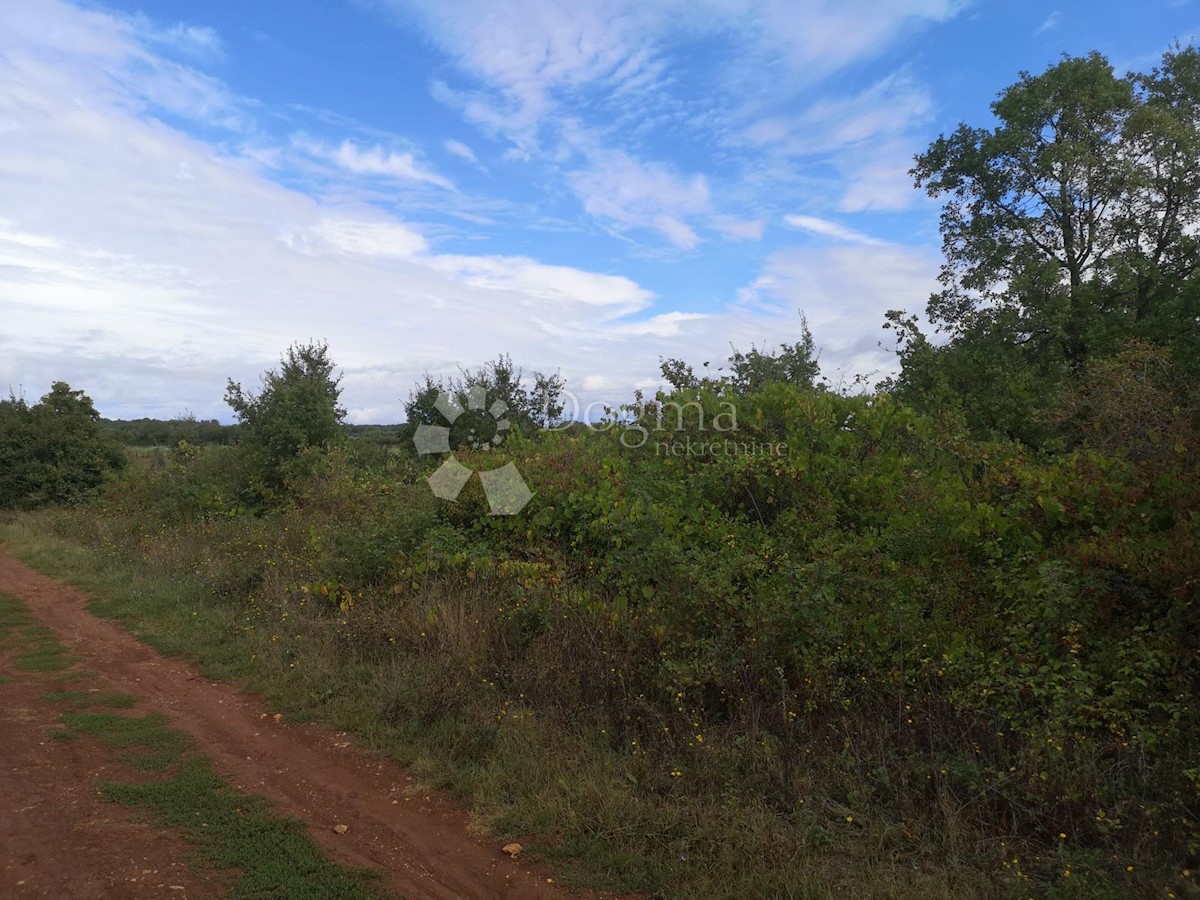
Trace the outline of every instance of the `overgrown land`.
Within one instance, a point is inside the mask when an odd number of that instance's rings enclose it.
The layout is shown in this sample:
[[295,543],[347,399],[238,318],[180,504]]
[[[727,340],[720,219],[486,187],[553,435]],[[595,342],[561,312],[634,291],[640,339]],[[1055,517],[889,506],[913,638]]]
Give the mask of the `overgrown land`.
[[[1200,619],[1200,52],[1175,47],[1152,72],[1118,77],[1101,56],[1066,58],[1038,76],[1024,75],[998,98],[989,127],[962,126],[916,159],[913,178],[944,204],[945,285],[925,313],[934,333],[905,311],[890,313],[902,369],[897,379],[854,394],[824,387],[806,327],[795,344],[734,353],[725,369],[699,377],[685,360],[662,361],[671,390],[611,411],[608,428],[560,427],[562,381],[522,375],[507,358],[413,390],[407,427],[349,437],[342,421],[336,368],[322,344],[292,347],[257,392],[227,386],[239,433],[130,454],[128,464],[84,394],[58,384],[41,403],[0,403],[0,505],[45,509],[10,514],[2,535],[21,556],[92,591],[98,612],[120,618],[161,649],[195,658],[212,676],[237,678],[289,709],[359,733],[470,802],[498,835],[518,835],[575,880],[670,897],[1196,897],[1200,848],[1200,728],[1197,721]],[[485,472],[512,462],[535,495],[518,515],[495,515],[476,477],[452,503],[435,498],[426,479],[447,457],[415,454],[414,428],[441,422],[434,400],[445,390],[467,405],[475,387],[507,403],[508,436],[490,450],[495,423],[478,410],[457,418],[448,439],[462,465]],[[710,452],[673,453],[663,447],[692,440]]]

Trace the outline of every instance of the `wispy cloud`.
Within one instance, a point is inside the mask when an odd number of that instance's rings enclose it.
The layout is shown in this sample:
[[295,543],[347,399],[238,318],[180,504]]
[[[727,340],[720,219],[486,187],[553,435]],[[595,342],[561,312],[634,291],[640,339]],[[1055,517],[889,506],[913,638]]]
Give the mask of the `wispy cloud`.
[[917,148],[910,138],[899,137],[888,141],[877,143],[859,151],[842,154],[835,163],[845,178],[845,188],[837,205],[839,211],[849,213],[872,211],[894,212],[908,209],[920,201],[924,195],[916,189],[909,171]]
[[384,219],[352,218],[341,216],[327,216],[306,230],[282,234],[280,239],[291,248],[306,253],[330,253],[379,258],[410,259],[428,250],[428,242],[417,230],[405,224]]
[[590,214],[612,223],[619,228],[653,229],[661,233],[677,248],[691,250],[700,244],[700,238],[686,221],[688,217],[707,212],[711,204],[708,182],[702,175],[684,175],[661,163],[640,161],[621,151],[594,151],[587,166],[569,173],[568,180]]
[[[916,249],[893,246],[862,245],[827,248],[806,247],[779,251],[768,258],[760,276],[741,293],[742,302],[753,307],[776,308],[780,323],[802,310],[820,346],[823,372],[836,381],[839,374],[875,373],[881,376],[894,372],[895,359],[878,345],[884,333],[875,328],[864,328],[863,323],[881,323],[888,308],[921,308],[936,280],[939,258],[935,249]],[[777,339],[768,333],[762,338],[772,344]]]
[[[0,6],[0,101],[0,186],[6,222],[0,223],[0,308],[4,309],[0,383],[46,384],[62,377],[89,389],[107,415],[177,414],[185,405],[201,416],[226,416],[219,394],[227,376],[249,381],[296,337],[326,337],[346,370],[346,398],[356,420],[397,420],[405,392],[424,370],[450,372],[505,351],[526,366],[561,370],[571,384],[620,403],[634,385],[652,384],[660,355],[717,360],[735,346],[789,339],[799,332],[795,306],[804,304],[831,366],[879,365],[867,338],[886,306],[923,304],[937,275],[928,253],[887,244],[835,220],[835,211],[887,208],[892,172],[874,151],[930,112],[922,87],[909,73],[847,90],[844,103],[796,100],[788,77],[751,113],[730,85],[702,80],[684,90],[673,81],[683,49],[700,39],[746,58],[826,73],[877,53],[907,29],[942,20],[957,7],[945,2],[718,0],[640,4],[627,0],[401,7],[455,63],[438,69],[456,111],[502,139],[529,164],[487,158],[495,179],[458,166],[453,181],[430,160],[479,162],[456,122],[420,136],[382,133],[306,110],[267,108],[213,78],[224,43],[201,26],[162,26],[154,37],[120,16],[47,0]],[[797,196],[779,188],[801,168],[792,153],[851,159],[848,171]],[[702,248],[736,260],[723,285],[711,285]],[[472,187],[509,181],[514,172],[528,175],[519,192],[479,198]],[[666,270],[629,256],[646,243],[686,266]],[[793,12],[826,38],[776,34]],[[781,252],[779,223],[817,237]],[[781,137],[750,141],[744,131],[760,122],[778,122]],[[866,34],[840,33],[846,7],[867,22]],[[710,295],[700,307],[688,293],[698,283]],[[675,274],[693,282],[670,294]],[[600,249],[577,247],[598,234]]]
[[881,245],[886,243],[868,235],[832,221],[809,215],[791,214],[784,217],[784,224],[791,228],[835,240],[844,243],[864,245]]
[[346,172],[357,175],[380,176],[402,180],[422,182],[453,191],[455,187],[452,182],[417,161],[413,152],[390,150],[379,145],[362,147],[347,139],[335,146],[329,146],[310,139],[299,138],[294,141],[296,146],[316,158],[331,163]]
[[[630,200],[644,179],[636,177],[626,192],[606,176],[615,164],[595,157],[620,154],[662,166],[652,149],[688,133],[693,141],[728,150],[742,172],[728,169],[723,177],[733,180],[779,168],[784,159],[818,155],[890,140],[925,124],[933,110],[929,90],[904,68],[844,97],[814,97],[797,114],[795,99],[830,74],[880,54],[905,33],[950,19],[968,4],[963,0],[710,0],[698,4],[677,0],[648,4],[630,0],[547,0],[533,5],[512,0],[452,0],[434,5],[414,0],[381,0],[404,27],[418,26],[453,62],[458,73],[442,74],[431,86],[433,95],[492,138],[509,142],[507,161],[548,162],[563,171],[588,212],[606,228],[654,230],[675,248],[694,249],[704,238],[694,218],[704,208],[673,209]],[[701,72],[688,67],[693,80],[686,94],[678,90],[675,72],[697,41],[730,63]],[[864,194],[882,179],[878,171],[846,201],[854,208],[895,208],[896,192],[872,204]],[[716,178],[705,172],[706,183],[716,196],[734,196],[738,184],[716,186]],[[725,237],[742,238],[749,230],[723,229],[715,218],[710,224]],[[736,218],[752,222],[762,217],[762,210],[744,209]]]
[[1035,29],[1034,35],[1038,36],[1054,29],[1062,23],[1064,17],[1061,11],[1055,10]]
[[450,154],[466,161],[474,165],[479,166],[480,164],[475,152],[466,144],[460,141],[452,139],[447,139],[443,144],[444,149]]
[[725,215],[717,215],[710,220],[710,225],[723,236],[729,239],[742,241],[757,240],[762,238],[765,228],[765,222],[760,219],[745,220]]
[[225,56],[225,44],[217,31],[212,27],[196,25],[180,22],[168,27],[158,27],[142,14],[138,14],[130,19],[137,36],[149,43],[177,51],[187,56],[202,59],[219,59]]
[[470,118],[506,129],[519,143],[529,141],[543,119],[556,110],[556,98],[587,87],[601,87],[608,94],[636,88],[645,92],[663,81],[664,62],[676,47],[698,40],[723,41],[735,48],[746,67],[765,72],[781,64],[790,69],[789,77],[816,78],[878,53],[910,26],[946,21],[967,5],[964,0],[710,0],[701,4],[675,0],[651,4],[630,0],[548,0],[535,4],[506,0],[451,0],[433,5],[415,0],[383,0],[405,24],[419,25],[479,85],[467,100],[456,94]]
[[924,122],[932,112],[932,99],[927,88],[903,70],[879,80],[855,95],[838,97],[822,97],[796,115],[762,118],[745,129],[744,138],[751,143],[769,147],[792,156],[827,153],[905,132]]

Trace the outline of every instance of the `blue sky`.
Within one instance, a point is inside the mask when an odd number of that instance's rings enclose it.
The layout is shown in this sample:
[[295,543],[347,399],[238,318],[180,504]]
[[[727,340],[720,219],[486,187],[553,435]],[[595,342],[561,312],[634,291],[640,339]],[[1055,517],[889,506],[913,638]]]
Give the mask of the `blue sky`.
[[935,281],[939,255],[936,206],[910,186],[911,156],[961,120],[985,125],[990,101],[1024,69],[1038,73],[1061,55],[1100,50],[1121,70],[1150,68],[1173,40],[1188,42],[1200,21],[1200,5],[1176,0],[1054,4],[944,0],[570,0],[523,2],[373,0],[70,3],[46,0],[0,7],[0,382],[36,398],[57,378],[88,390],[106,416],[230,416],[220,399],[227,376],[251,383],[291,341],[324,338],[345,370],[344,399],[354,421],[398,421],[406,392],[422,372],[451,373],[508,351],[525,367],[561,371],[582,402],[622,403],[637,388],[654,390],[659,356],[722,360],[730,349],[795,339],[803,309],[821,347],[824,372],[835,382],[894,367],[881,326],[887,308],[922,309]]

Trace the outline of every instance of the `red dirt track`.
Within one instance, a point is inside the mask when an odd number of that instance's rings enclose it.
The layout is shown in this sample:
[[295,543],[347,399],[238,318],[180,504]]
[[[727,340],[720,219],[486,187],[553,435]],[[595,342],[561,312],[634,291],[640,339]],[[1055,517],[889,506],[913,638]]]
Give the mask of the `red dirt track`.
[[[485,843],[468,834],[468,816],[437,794],[420,789],[398,764],[370,756],[348,745],[349,739],[316,726],[276,721],[271,710],[229,685],[207,681],[184,662],[161,656],[113,623],[86,612],[86,596],[39,573],[0,550],[0,592],[21,599],[40,623],[50,628],[85,669],[98,673],[88,686],[138,696],[140,712],[163,712],[175,727],[190,734],[220,772],[241,790],[271,798],[278,813],[305,820],[313,837],[336,862],[379,870],[387,887],[406,898],[510,898],[514,900],[548,900],[572,896],[548,881],[546,872],[504,857],[499,842]],[[54,687],[17,682],[0,684],[0,898],[218,897],[226,880],[219,875],[191,871],[181,862],[189,850],[176,837],[137,823],[126,809],[100,802],[94,786],[104,764],[100,751],[83,741],[52,745],[46,736],[60,711],[36,698]],[[335,823],[351,826],[344,836],[333,833]]]

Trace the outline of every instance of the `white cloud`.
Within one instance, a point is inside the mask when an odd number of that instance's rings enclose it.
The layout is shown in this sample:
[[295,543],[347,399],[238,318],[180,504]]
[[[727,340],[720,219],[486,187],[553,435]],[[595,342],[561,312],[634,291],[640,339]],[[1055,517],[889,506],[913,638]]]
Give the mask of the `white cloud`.
[[473,150],[467,145],[460,141],[452,139],[447,139],[443,145],[445,150],[449,153],[466,161],[478,166],[480,162]]
[[[250,382],[294,339],[327,338],[346,371],[347,405],[395,421],[402,416],[400,400],[423,370],[452,371],[507,351],[527,366],[562,370],[571,378],[606,369],[626,317],[646,312],[654,296],[631,279],[518,257],[453,255],[436,252],[417,227],[365,207],[330,206],[265,179],[256,168],[140,114],[139,95],[97,77],[93,67],[54,68],[32,53],[17,54],[0,38],[7,76],[21,89],[0,94],[0,118],[13,129],[0,154],[0,192],[5,198],[5,220],[0,231],[0,308],[4,308],[0,381],[40,391],[59,378],[89,390],[106,415],[176,414],[186,407],[203,416],[228,416],[220,397],[226,376]],[[105,36],[103,16],[95,28],[64,32],[118,61],[138,51],[118,27]],[[626,384],[653,362],[654,352],[625,346],[616,353],[613,379]],[[344,157],[352,167],[407,173],[392,155],[354,149]],[[84,13],[58,6],[65,26]]]
[[1034,32],[1035,37],[1052,30],[1060,25],[1063,19],[1063,15],[1061,11],[1055,10],[1044,20]]
[[382,220],[358,219],[331,216],[323,218],[314,226],[304,231],[284,235],[282,239],[287,246],[304,253],[333,252],[367,257],[409,259],[428,250],[428,243],[422,235],[411,227],[398,222]]
[[[895,370],[895,354],[878,346],[886,334],[881,328],[887,309],[922,310],[936,286],[940,259],[934,250],[872,245],[790,249],[778,252],[769,257],[761,275],[742,293],[742,301],[750,306],[775,306],[782,311],[803,310],[821,351],[822,371],[834,382],[840,373],[889,373]],[[767,344],[779,342],[772,334]]]
[[[393,200],[418,192],[444,199],[454,185],[424,162],[418,148],[346,128],[333,139],[275,148],[255,130],[263,112],[203,73],[156,55],[125,19],[46,0],[37,4],[0,4],[0,128],[0,186],[5,220],[0,226],[0,386],[24,384],[34,396],[58,378],[88,390],[106,415],[229,416],[221,398],[226,377],[250,383],[292,341],[325,337],[346,371],[344,399],[358,420],[398,421],[403,397],[423,371],[451,372],[507,352],[528,368],[560,370],[583,394],[619,404],[656,372],[659,356],[721,361],[734,345],[769,344],[798,336],[797,306],[805,306],[828,363],[876,359],[859,346],[881,321],[880,307],[924,304],[937,264],[898,247],[813,247],[773,254],[739,304],[702,313],[677,308],[605,259],[584,268],[517,254],[447,252],[446,229],[413,222],[412,206]],[[461,19],[488,60],[469,69],[487,75],[467,99],[495,112],[506,103],[536,128],[565,93],[588,86],[654,92],[643,83],[669,52],[662,29],[710,34],[713,19],[737,20],[734,1],[656,8],[588,1],[576,27],[546,36],[575,7],[530,5],[528,33],[512,8],[495,6],[493,42],[469,15]],[[733,238],[757,239],[767,213],[731,202],[710,178],[652,158],[649,149],[612,149],[609,132],[587,131],[552,160],[589,213],[618,232],[652,231],[683,250],[697,246],[706,227]],[[305,153],[311,168],[388,181],[373,193],[330,190],[318,198],[270,179]],[[160,109],[237,129],[238,154],[167,125]],[[386,192],[392,214],[366,204]],[[894,24],[914,22],[913,14],[887,15]],[[523,127],[516,120],[502,126],[513,135]]]
[[429,258],[430,267],[472,287],[514,294],[521,305],[530,305],[530,301],[548,301],[555,309],[565,310],[574,305],[609,307],[603,318],[612,318],[643,310],[649,303],[652,295],[627,277],[592,273],[570,267],[547,265],[528,258],[516,257],[440,255]]
[[687,250],[695,248],[701,240],[684,219],[689,216],[707,212],[711,206],[707,180],[701,175],[686,176],[661,163],[640,161],[621,151],[597,151],[592,154],[587,167],[568,174],[568,180],[589,214],[627,228],[648,228],[660,231],[674,246]]
[[[933,105],[927,89],[904,70],[881,80],[856,96],[817,100],[799,114],[763,111],[795,108],[796,99],[833,72],[874,57],[910,31],[950,20],[970,0],[666,0],[652,4],[631,0],[547,0],[534,4],[511,0],[453,0],[432,4],[417,0],[381,0],[407,28],[416,25],[455,63],[462,77],[435,80],[432,94],[492,137],[512,141],[505,160],[549,161],[564,167],[587,211],[609,227],[656,229],[674,246],[691,250],[702,240],[686,211],[665,207],[651,210],[608,197],[610,162],[593,158],[600,152],[653,158],[638,141],[658,130],[675,142],[682,128],[715,145],[734,143],[745,153],[773,159],[828,153],[887,139],[926,123]],[[674,94],[676,65],[696,41],[721,54],[722,63],[709,72],[681,63],[702,94],[688,99]],[[753,227],[727,229],[714,220],[713,227],[731,239],[753,239]],[[853,191],[849,204],[869,208],[866,193],[878,185],[875,179]],[[777,167],[747,162],[747,168],[762,174]],[[592,136],[580,141],[578,128],[592,128]],[[897,204],[892,191],[880,208]],[[570,161],[581,156],[587,160],[584,168]]]
[[526,149],[534,143],[541,120],[553,109],[555,92],[603,82],[611,90],[638,77],[641,70],[651,63],[651,34],[665,12],[648,4],[546,0],[536,3],[496,3],[483,0],[453,0],[436,4],[398,2],[390,4],[408,20],[415,20],[464,70],[479,79],[489,93],[459,93],[441,85],[442,98],[460,105],[467,119],[509,137]]
[[222,58],[225,53],[225,46],[218,32],[210,27],[193,25],[181,22],[167,28],[159,28],[143,15],[139,14],[130,20],[138,37],[151,43],[166,46],[189,56],[200,58]]
[[631,335],[652,335],[658,337],[674,337],[683,333],[683,326],[687,323],[699,322],[713,318],[709,315],[697,313],[672,312],[655,316],[642,322],[631,323],[617,327],[617,331],[622,334]]
[[762,219],[743,220],[728,216],[720,215],[713,217],[710,221],[711,226],[728,239],[741,241],[748,240],[758,240],[762,238],[766,226]]
[[840,211],[850,213],[869,211],[898,211],[910,208],[922,195],[914,186],[912,177],[909,173],[914,154],[910,146],[903,142],[892,142],[872,151],[869,158],[859,163],[844,163],[847,173],[847,184],[838,205]]
[[754,23],[754,39],[806,77],[822,76],[838,70],[854,61],[874,56],[909,28],[923,24],[945,22],[967,5],[963,0],[814,0],[764,0],[747,4],[730,4],[732,8],[749,6],[748,19]]
[[784,223],[789,227],[836,240],[845,243],[865,245],[879,245],[883,242],[863,233],[831,221],[808,215],[790,214],[784,217]]
[[[877,55],[911,31],[947,21],[967,5],[967,0],[697,0],[543,0],[537,4],[512,0],[380,0],[405,28],[416,26],[455,63],[458,71],[431,84],[434,96],[493,138],[510,140],[504,161],[551,162],[602,227],[624,234],[633,229],[653,230],[678,250],[693,251],[704,239],[695,217],[710,211],[709,189],[722,197],[739,185],[723,185],[713,176],[683,174],[655,160],[653,135],[677,146],[685,134],[699,143],[735,147],[751,179],[779,171],[781,162],[872,146],[927,125],[933,109],[929,90],[907,71],[896,72],[852,96],[813,100],[799,113],[788,113],[824,76]],[[894,209],[903,204],[890,171],[861,168],[856,179],[842,188],[845,209]],[[713,214],[704,224],[731,240],[758,240],[764,210],[742,204],[747,222]],[[699,41],[723,60],[711,73],[687,64],[685,53]],[[676,96],[676,70],[681,63],[701,97]],[[726,168],[727,179],[743,178]]]
[[909,28],[948,20],[966,5],[965,0],[674,0],[650,4],[632,0],[547,0],[534,4],[513,0],[448,0],[434,5],[416,0],[384,0],[405,24],[416,23],[468,74],[476,78],[486,93],[471,92],[469,101],[458,95],[468,118],[530,144],[542,119],[556,108],[556,96],[592,85],[614,94],[629,88],[648,89],[652,80],[663,81],[664,60],[674,46],[696,40],[725,39],[735,44],[747,66],[764,73],[784,63],[792,77],[816,78],[878,53]]
[[454,185],[447,179],[417,162],[413,153],[390,150],[378,145],[367,147],[360,147],[352,141],[345,140],[335,147],[302,138],[293,141],[298,148],[318,159],[331,163],[346,172],[357,175],[380,176],[409,181],[423,182],[449,190],[455,190]]
[[745,130],[745,139],[752,144],[768,147],[788,155],[806,155],[832,152],[905,132],[926,121],[932,110],[932,99],[927,89],[904,72],[898,72],[877,81],[856,95],[848,97],[829,97],[816,101],[798,115],[768,117],[755,122]]
[[607,376],[599,374],[586,375],[582,380],[581,385],[582,390],[589,392],[595,392],[614,389],[618,386]]

